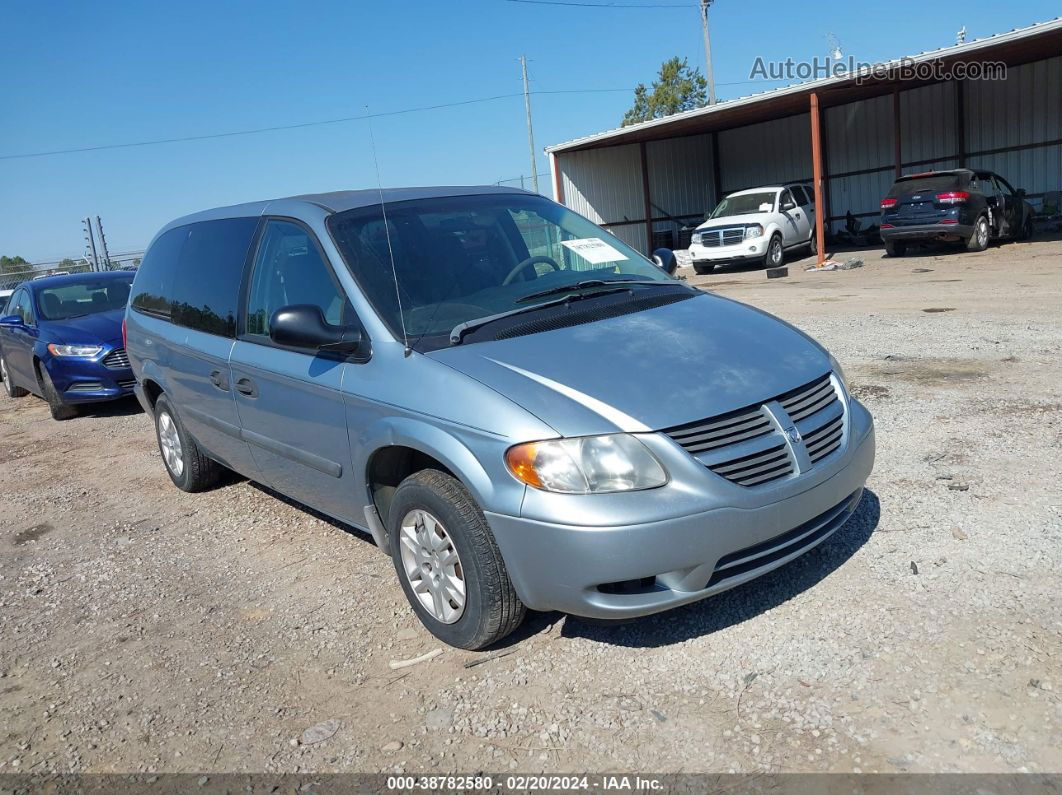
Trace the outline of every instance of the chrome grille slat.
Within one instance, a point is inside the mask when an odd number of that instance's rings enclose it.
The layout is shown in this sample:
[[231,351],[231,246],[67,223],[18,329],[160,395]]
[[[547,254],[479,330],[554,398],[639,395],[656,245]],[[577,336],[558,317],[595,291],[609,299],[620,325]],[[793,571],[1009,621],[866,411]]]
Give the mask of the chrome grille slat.
[[[749,487],[791,476],[797,471],[795,460],[790,453],[790,445],[784,440],[776,422],[771,419],[772,412],[780,422],[786,418],[775,407],[779,406],[792,423],[799,425],[801,437],[793,445],[802,445],[812,465],[837,451],[844,443],[844,420],[846,408],[835,386],[831,373],[827,373],[800,387],[755,405],[662,431],[715,474],[741,486]],[[777,404],[774,408],[767,407],[769,403]],[[810,425],[818,426],[805,430]]]
[[110,369],[126,369],[130,367],[127,353],[124,348],[116,348],[102,360],[103,365]]

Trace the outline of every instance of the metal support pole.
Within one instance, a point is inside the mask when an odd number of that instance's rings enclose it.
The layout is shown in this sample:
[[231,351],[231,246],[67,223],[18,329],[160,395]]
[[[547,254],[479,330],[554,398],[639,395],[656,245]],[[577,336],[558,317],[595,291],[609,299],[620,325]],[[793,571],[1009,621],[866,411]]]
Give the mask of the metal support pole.
[[819,100],[817,92],[812,92],[810,96],[810,113],[814,187],[816,235],[817,256],[816,263],[817,267],[821,267],[825,260],[824,232],[825,228],[824,219],[827,209],[823,200],[823,176],[820,115]]
[[645,222],[647,238],[646,251],[651,257],[653,249],[653,239],[652,206],[650,194],[648,169],[647,164],[647,148],[645,142],[639,143],[640,154],[641,170],[644,204]]
[[708,87],[708,104],[712,105],[716,104],[716,98],[712,63],[708,16],[708,9],[713,0],[700,0],[700,12],[705,52],[706,76]]
[[526,117],[531,168],[532,189],[535,193],[539,193],[538,176],[538,172],[533,133],[532,118],[526,61],[526,56],[521,56],[520,59],[522,74]]
[[894,143],[895,178],[902,176],[902,148],[901,125],[901,104],[899,90],[893,89]]

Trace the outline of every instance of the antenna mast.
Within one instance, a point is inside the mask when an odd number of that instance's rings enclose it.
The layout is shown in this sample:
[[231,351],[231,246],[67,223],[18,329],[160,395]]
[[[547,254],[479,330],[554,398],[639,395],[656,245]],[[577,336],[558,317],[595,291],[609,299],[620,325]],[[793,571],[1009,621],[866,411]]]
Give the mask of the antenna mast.
[[521,64],[525,105],[526,117],[531,168],[532,189],[535,193],[539,193],[538,174],[534,141],[529,89],[527,71],[527,63],[526,56],[522,55],[519,60]]

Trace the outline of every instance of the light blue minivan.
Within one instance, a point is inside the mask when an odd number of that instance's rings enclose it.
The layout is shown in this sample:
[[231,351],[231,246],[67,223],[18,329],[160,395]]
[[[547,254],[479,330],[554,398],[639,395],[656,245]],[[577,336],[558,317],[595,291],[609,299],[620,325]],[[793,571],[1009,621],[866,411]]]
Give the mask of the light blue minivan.
[[822,347],[797,329],[756,309],[695,289],[672,277],[673,262],[651,261],[591,222],[542,196],[493,186],[355,191],[308,195],[210,210],[173,221],[155,237],[136,276],[127,314],[127,347],[141,402],[154,418],[159,446],[170,479],[186,492],[210,488],[226,467],[368,533],[390,555],[410,605],[430,632],[451,645],[472,649],[488,646],[518,627],[528,607],[604,619],[639,617],[705,598],[783,565],[833,534],[855,510],[874,461],[872,417],[848,392],[840,366]]

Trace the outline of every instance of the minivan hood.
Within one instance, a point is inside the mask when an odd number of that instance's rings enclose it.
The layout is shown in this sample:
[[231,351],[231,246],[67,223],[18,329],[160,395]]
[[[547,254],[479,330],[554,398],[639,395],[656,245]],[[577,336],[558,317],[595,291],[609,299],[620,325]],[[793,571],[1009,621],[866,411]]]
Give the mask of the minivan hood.
[[42,336],[47,336],[52,341],[70,344],[92,344],[121,345],[121,326],[124,313],[124,308],[56,321],[41,321],[40,325]]
[[564,436],[657,430],[721,414],[775,396],[813,380],[830,369],[828,354],[807,336],[785,322],[743,304],[706,293],[684,301],[630,315],[505,340],[475,343],[435,351],[427,355],[477,380],[515,402]]
[[706,221],[697,227],[695,231],[701,231],[713,228],[728,228],[741,225],[754,223],[765,224],[765,219],[770,213],[748,213],[731,216],[727,216],[713,219]]

